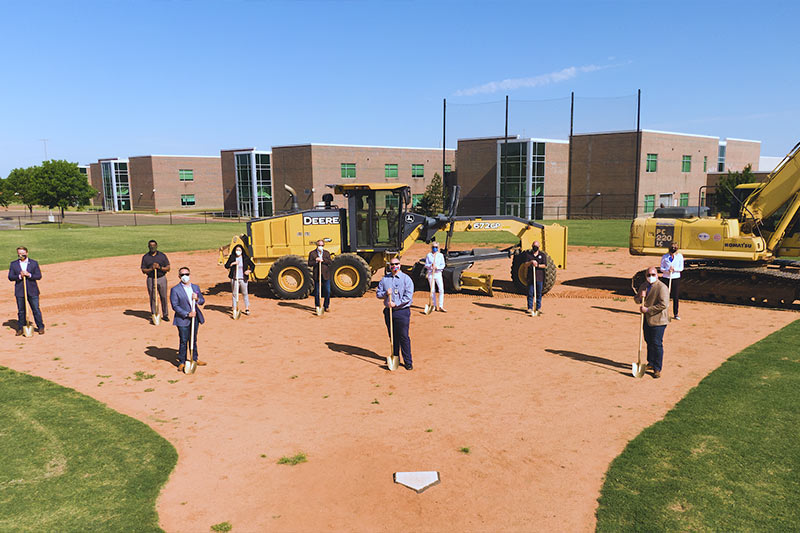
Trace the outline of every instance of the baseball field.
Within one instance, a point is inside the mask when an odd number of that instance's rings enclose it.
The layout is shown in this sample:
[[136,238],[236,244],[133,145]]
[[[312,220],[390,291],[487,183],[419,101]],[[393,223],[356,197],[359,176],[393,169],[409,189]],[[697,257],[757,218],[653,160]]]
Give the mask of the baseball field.
[[[446,295],[447,313],[421,314],[428,295],[417,291],[410,326],[415,370],[388,372],[384,366],[389,343],[374,288],[360,299],[333,299],[330,315],[315,317],[313,299],[281,302],[268,297],[264,288],[251,285],[251,315],[232,321],[230,285],[212,247],[226,243],[230,236],[187,236],[187,225],[155,236],[174,268],[188,266],[206,296],[206,321],[198,335],[199,355],[209,364],[190,376],[176,372],[177,334],[172,324],[152,325],[139,259],[154,229],[105,228],[69,230],[76,232],[120,232],[143,250],[135,253],[114,237],[101,247],[35,231],[0,233],[4,250],[26,243],[34,260],[44,257],[41,304],[48,334],[31,338],[13,337],[16,311],[10,288],[0,303],[4,322],[0,380],[0,418],[0,492],[0,530],[124,531],[458,531],[781,530],[797,523],[800,494],[794,473],[800,466],[800,449],[791,437],[799,421],[798,311],[687,302],[681,304],[682,321],[667,326],[663,378],[633,379],[629,369],[637,354],[639,319],[628,281],[632,273],[653,263],[653,259],[628,256],[625,221],[571,226],[568,266],[544,300],[542,317],[526,316],[524,297],[510,293],[510,260],[489,261],[473,268],[495,276],[495,296]],[[394,471],[438,470],[442,482],[420,495],[391,481]],[[403,259],[408,263],[425,254],[427,247],[419,243]],[[49,245],[30,242],[47,237]]]

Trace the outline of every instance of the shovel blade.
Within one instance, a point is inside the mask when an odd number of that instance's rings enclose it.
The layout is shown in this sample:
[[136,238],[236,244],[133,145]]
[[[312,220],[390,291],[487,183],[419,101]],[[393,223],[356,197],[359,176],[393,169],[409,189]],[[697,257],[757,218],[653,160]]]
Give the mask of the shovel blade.
[[188,361],[188,359],[184,367],[184,373],[187,374],[192,374],[195,372],[196,368],[196,363],[193,361]]
[[324,313],[324,308],[320,307],[316,307],[316,315],[321,317]]
[[156,314],[152,314],[152,321],[153,325],[159,325],[161,321],[161,319],[160,315]]
[[238,309],[234,309],[233,311],[232,318],[235,320],[239,319],[241,313]]
[[388,356],[387,359],[387,365],[390,371],[392,371],[396,370],[399,366],[399,356]]
[[429,315],[433,310],[433,306],[429,305],[431,304],[426,304],[424,311],[425,316],[426,315]]
[[23,327],[23,335],[26,337],[32,337],[33,335],[33,325],[26,325],[24,326]]
[[632,363],[632,375],[637,378],[641,378],[645,375],[646,365],[639,363]]

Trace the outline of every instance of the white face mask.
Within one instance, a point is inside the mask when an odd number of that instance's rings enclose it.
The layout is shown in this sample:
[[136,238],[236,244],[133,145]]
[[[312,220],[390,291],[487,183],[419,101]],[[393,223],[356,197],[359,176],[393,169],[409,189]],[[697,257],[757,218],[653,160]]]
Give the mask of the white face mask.
[[237,249],[235,252],[237,256],[241,256],[242,255],[242,251],[241,249]]
[[184,283],[189,283],[190,281],[190,275],[186,274],[187,275],[181,275],[181,281]]
[[322,252],[324,248],[323,246],[317,246],[317,250],[320,252]]
[[654,284],[657,281],[658,277],[656,276],[647,276],[647,280],[650,284]]

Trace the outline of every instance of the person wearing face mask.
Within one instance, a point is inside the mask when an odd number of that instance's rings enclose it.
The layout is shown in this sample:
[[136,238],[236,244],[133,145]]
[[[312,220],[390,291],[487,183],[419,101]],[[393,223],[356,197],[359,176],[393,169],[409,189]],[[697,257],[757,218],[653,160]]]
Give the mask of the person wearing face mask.
[[426,255],[425,262],[425,267],[427,271],[427,277],[430,285],[431,301],[435,304],[436,301],[435,296],[437,286],[439,293],[437,311],[446,312],[446,310],[443,306],[444,298],[444,288],[442,272],[446,265],[444,256],[439,250],[439,242],[432,242],[431,252]]
[[[528,290],[527,295],[527,309],[530,316],[542,315],[542,297],[547,261],[547,254],[543,252],[539,241],[533,241],[531,250],[527,251],[523,258],[523,262],[529,265],[526,282]],[[534,306],[534,291],[536,296],[535,309]]]
[[640,311],[644,316],[643,333],[647,348],[647,369],[652,370],[654,378],[661,378],[663,354],[663,337],[668,321],[668,314],[669,292],[666,285],[659,281],[657,267],[651,267],[647,269],[646,281],[639,287],[635,300],[640,306]]
[[413,369],[410,339],[409,335],[410,317],[410,308],[413,301],[414,285],[410,277],[401,271],[399,259],[395,257],[390,260],[389,270],[380,282],[376,292],[377,298],[384,300],[384,320],[388,331],[390,331],[390,319],[389,308],[392,308],[391,318],[394,335],[392,355],[399,355],[401,351],[405,367],[409,371]]
[[319,285],[320,267],[322,270],[322,289],[324,297],[324,311],[328,313],[330,302],[330,266],[332,263],[332,258],[329,252],[324,249],[324,241],[321,239],[316,242],[317,247],[309,253],[308,262],[308,266],[313,269],[313,276],[315,287],[314,292],[316,309],[320,307],[320,289]]
[[195,318],[194,325],[194,340],[192,357],[198,366],[205,366],[207,362],[198,360],[198,352],[197,343],[199,325],[204,323],[204,317],[199,307],[204,304],[205,300],[198,286],[190,282],[190,269],[182,266],[179,270],[180,282],[170,290],[170,302],[175,315],[173,323],[177,328],[179,333],[179,350],[178,354],[179,362],[178,371],[183,372],[187,357],[187,345],[190,339],[191,333],[192,318]]
[[156,315],[156,303],[153,291],[157,291],[160,298],[160,307],[162,315],[162,320],[169,321],[167,302],[167,284],[166,275],[170,270],[170,265],[169,261],[164,253],[158,251],[155,239],[148,242],[148,252],[143,255],[141,263],[141,272],[146,275],[147,287],[151,309],[151,314]]
[[681,320],[678,314],[680,282],[681,273],[684,269],[684,259],[682,254],[678,252],[678,244],[672,243],[669,248],[669,253],[663,255],[661,261],[662,282],[669,285],[671,280],[671,286],[670,299],[672,300],[673,316],[675,320]]
[[18,259],[10,263],[8,274],[8,279],[16,284],[14,290],[18,311],[18,318],[16,336],[23,335],[23,327],[26,323],[26,305],[24,296],[26,287],[28,300],[33,313],[38,332],[41,336],[46,332],[39,306],[39,290],[37,282],[42,276],[38,262],[28,257],[28,251],[26,247],[17,248]]
[[240,291],[241,291],[245,306],[244,315],[250,315],[249,307],[248,284],[249,277],[255,266],[253,262],[245,252],[241,244],[237,244],[233,250],[225,264],[225,268],[229,268],[229,278],[231,282],[232,297],[234,306],[239,305],[240,310],[241,303],[237,302],[237,297]]

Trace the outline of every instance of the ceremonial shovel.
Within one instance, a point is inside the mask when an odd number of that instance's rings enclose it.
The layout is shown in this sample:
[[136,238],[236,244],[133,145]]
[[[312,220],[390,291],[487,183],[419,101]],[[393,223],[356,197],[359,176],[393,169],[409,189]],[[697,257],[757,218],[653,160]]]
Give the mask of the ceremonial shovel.
[[669,317],[669,307],[671,304],[671,291],[672,277],[669,278],[668,287],[668,297],[667,304],[668,306],[667,311],[668,317],[668,321],[671,322],[672,318]]
[[[194,349],[195,337],[194,339],[195,331],[195,323],[196,317],[191,317],[191,323],[190,342],[189,342],[187,358],[184,368],[184,374],[193,374],[196,369],[196,363],[194,360]],[[195,311],[195,306],[193,298],[191,302],[191,307],[192,311]]]
[[319,300],[320,305],[316,307],[316,315],[321,317],[324,313],[324,307],[322,306],[323,302],[322,297],[322,262],[319,262],[318,266],[319,272],[319,281],[317,287],[317,296]]
[[159,307],[158,288],[157,277],[157,273],[154,269],[153,293],[153,297],[152,299],[155,304],[155,313],[152,314],[152,319],[153,325],[159,325],[161,318]]
[[641,359],[643,328],[645,317],[644,313],[640,313],[641,317],[640,321],[639,334],[639,340],[637,362],[632,364],[632,375],[637,378],[642,378],[645,374],[646,368],[646,364],[642,364]]
[[[24,291],[25,309],[25,323],[22,327],[24,337],[32,337],[33,333],[33,326],[30,322],[28,315],[28,310],[29,304],[27,296],[27,277],[25,276],[22,277]],[[32,308],[31,313],[32,315]]]
[[240,311],[238,306],[239,296],[239,280],[234,280],[235,291],[234,298],[234,305],[232,313],[232,319],[237,320],[240,316]]
[[[427,303],[424,309],[424,313],[425,315],[429,315],[434,309],[434,293],[432,290],[430,297],[430,303]],[[433,285],[434,281],[432,277],[428,279],[430,283]]]
[[[397,369],[399,365],[399,356],[394,354],[393,329],[392,307],[389,307],[390,336],[390,354],[387,358],[387,365],[390,371],[393,371]],[[390,301],[391,299],[391,293],[390,295]]]

